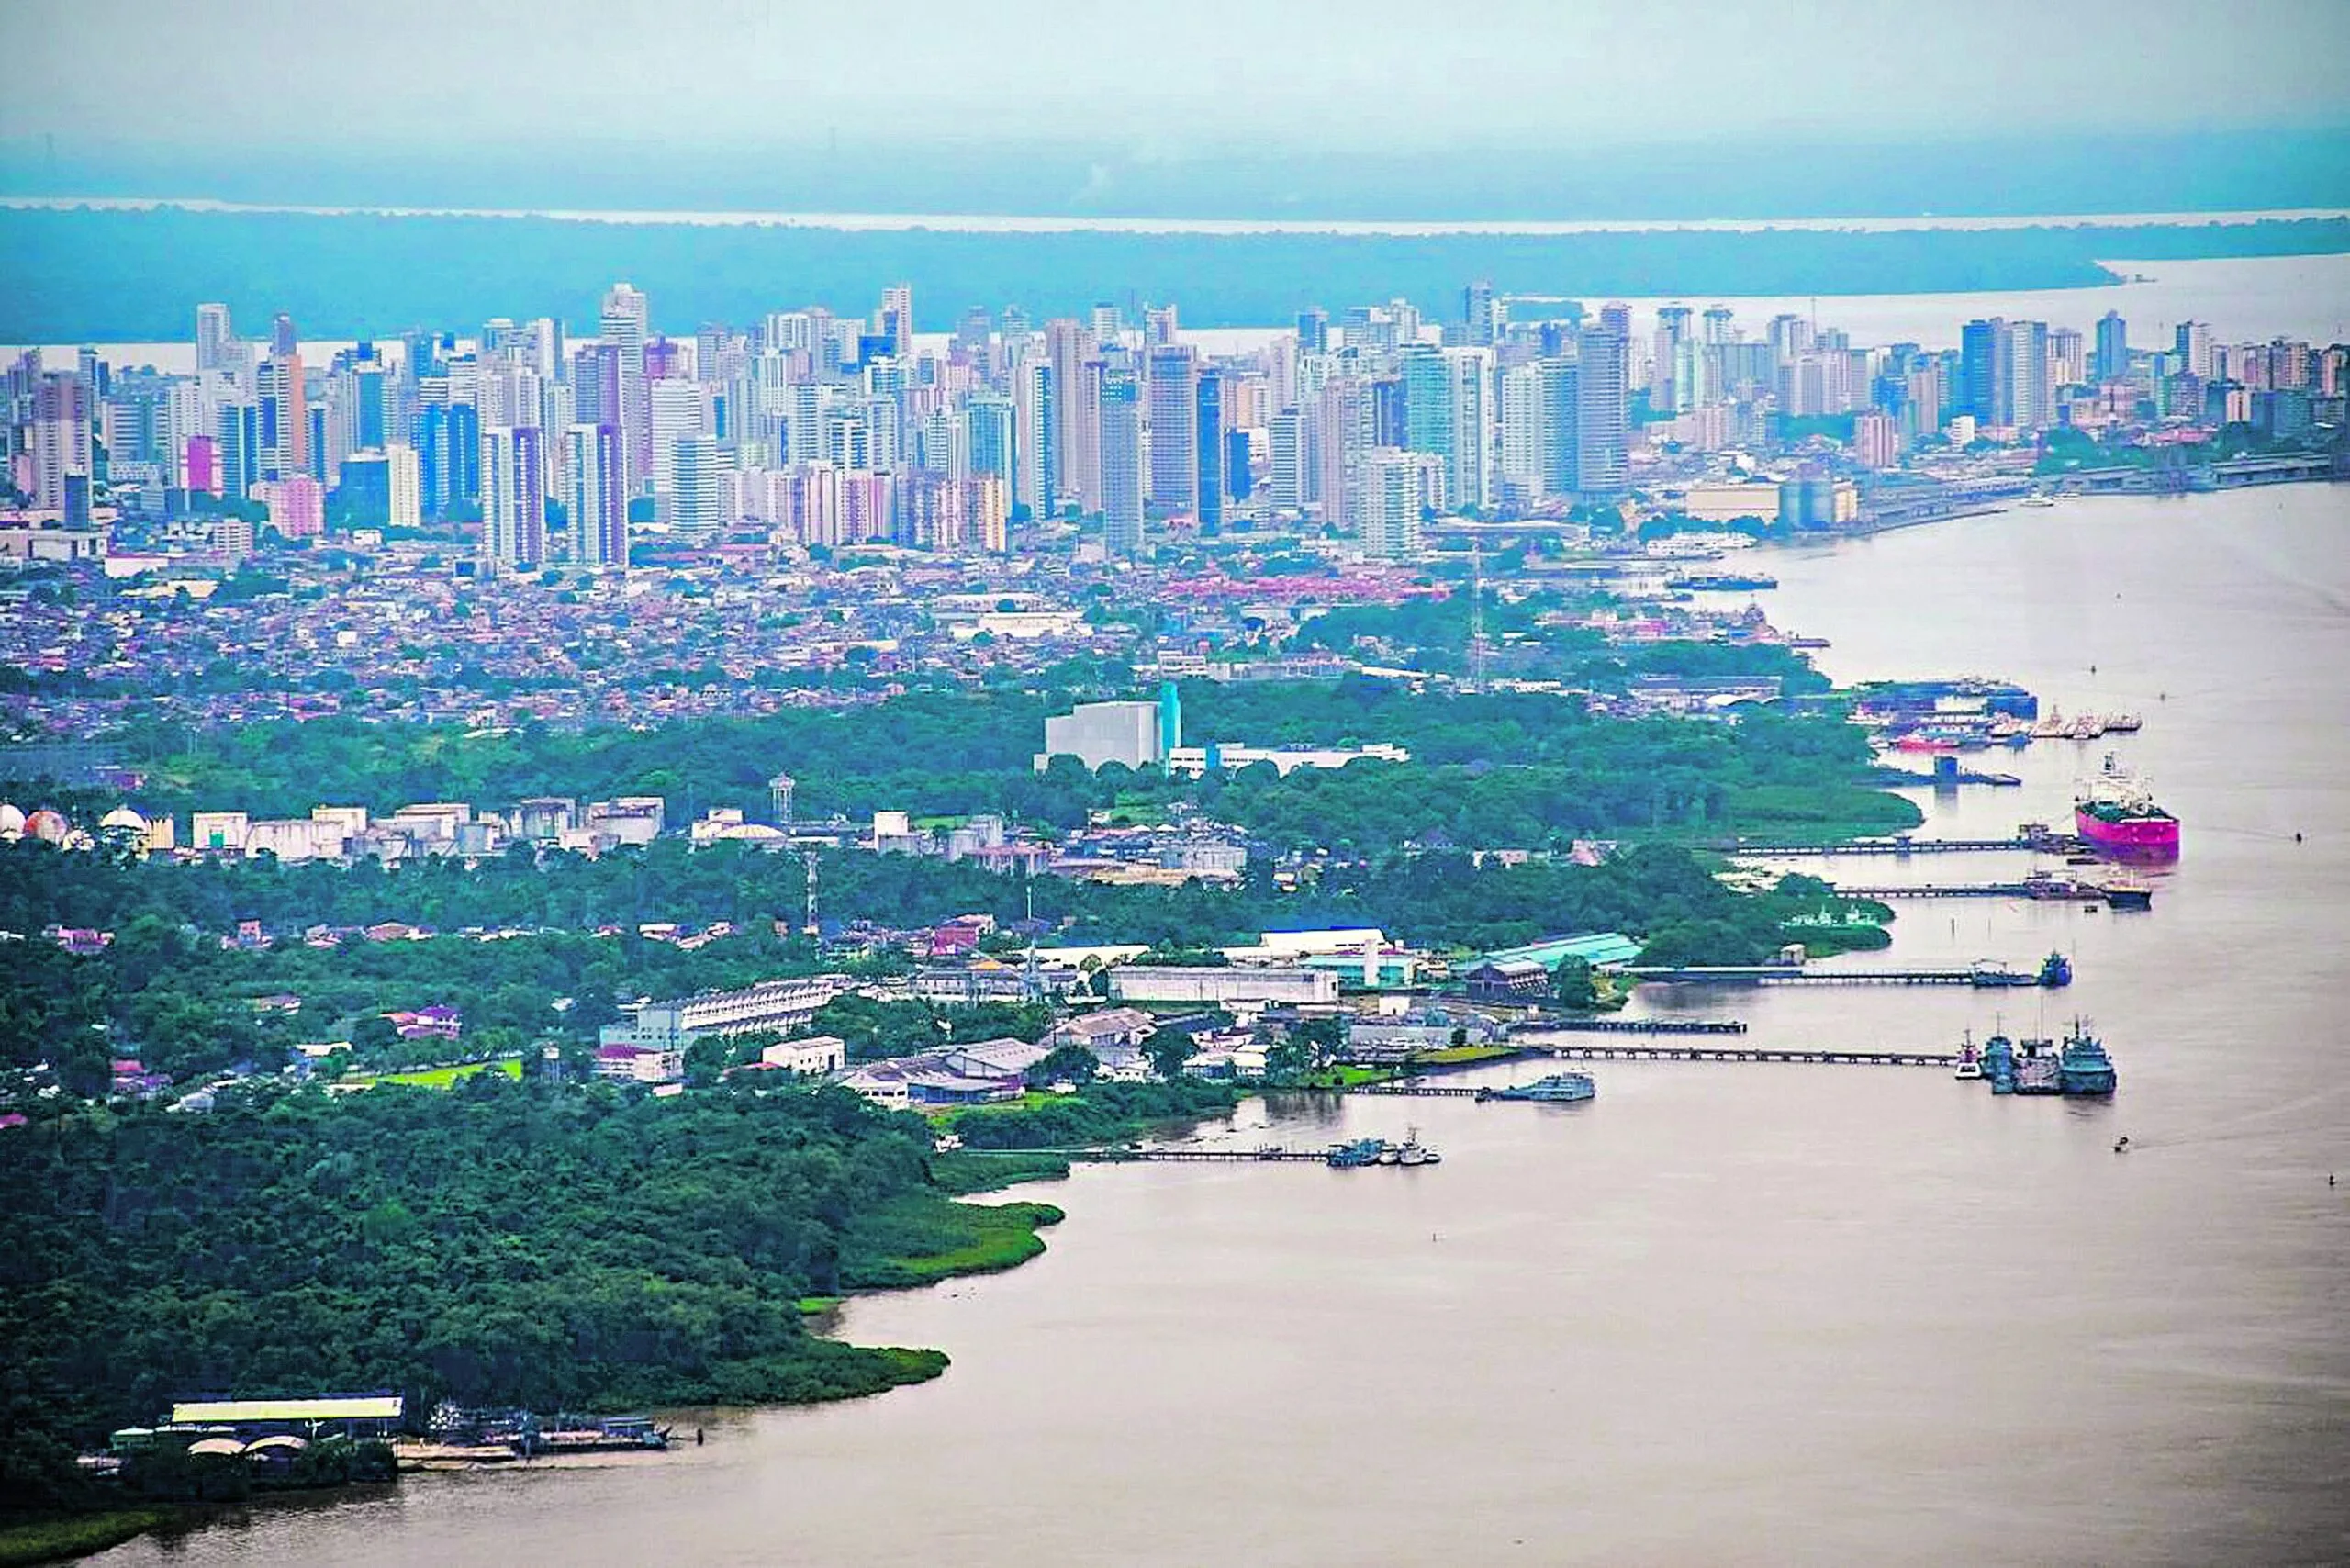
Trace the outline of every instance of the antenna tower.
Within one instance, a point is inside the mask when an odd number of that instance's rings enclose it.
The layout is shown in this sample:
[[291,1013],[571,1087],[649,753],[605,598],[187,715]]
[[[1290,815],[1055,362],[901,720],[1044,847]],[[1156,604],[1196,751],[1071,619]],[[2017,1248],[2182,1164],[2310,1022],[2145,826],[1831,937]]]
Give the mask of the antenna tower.
[[805,868],[806,902],[804,932],[811,937],[819,935],[818,908],[818,887],[819,883],[818,857],[814,848],[805,851],[803,860]]

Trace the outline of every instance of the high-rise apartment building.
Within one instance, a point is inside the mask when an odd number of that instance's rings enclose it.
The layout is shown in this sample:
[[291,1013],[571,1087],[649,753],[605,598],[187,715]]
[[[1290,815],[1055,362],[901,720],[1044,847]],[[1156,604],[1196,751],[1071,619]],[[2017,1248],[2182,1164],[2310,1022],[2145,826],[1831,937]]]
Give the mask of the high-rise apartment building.
[[724,531],[725,522],[721,503],[721,475],[728,454],[722,452],[714,436],[705,433],[688,433],[677,437],[671,454],[672,488],[667,499],[667,519],[674,532],[687,542],[699,544],[712,542]]
[[229,306],[222,303],[206,303],[197,306],[196,323],[196,369],[199,375],[229,369],[231,365],[230,351],[234,339]]
[[1195,515],[1199,503],[1197,431],[1198,365],[1195,354],[1189,347],[1169,343],[1148,350],[1146,359],[1149,453],[1147,501],[1152,513],[1160,517]]
[[1214,367],[1200,371],[1195,383],[1193,431],[1195,440],[1195,513],[1203,534],[1215,534],[1222,531],[1226,496],[1225,376]]
[[1426,510],[1440,509],[1448,479],[1442,458],[1431,454],[1382,446],[1366,453],[1361,459],[1361,542],[1365,554],[1383,559],[1406,559],[1423,550],[1423,520]]
[[1086,368],[1095,358],[1095,341],[1083,325],[1073,319],[1056,319],[1046,323],[1046,357],[1050,368],[1055,438],[1055,502],[1074,501],[1086,510],[1098,510],[1098,456],[1094,437],[1097,389]]
[[497,426],[481,430],[479,466],[483,521],[482,554],[489,573],[535,569],[544,562],[545,525],[544,464],[541,431],[532,427]]
[[1131,558],[1141,554],[1144,543],[1144,478],[1139,391],[1131,370],[1103,366],[1098,374],[1099,470],[1105,545],[1112,554]]
[[414,448],[404,443],[395,443],[385,449],[388,488],[387,525],[395,528],[416,529],[422,522],[420,458]]
[[2097,322],[2095,339],[2095,376],[2099,382],[2109,383],[2127,379],[2131,371],[2126,321],[2118,312],[2109,310]]
[[619,283],[605,294],[599,315],[600,342],[614,352],[610,389],[617,397],[617,409],[598,405],[593,415],[599,421],[617,423],[622,431],[624,455],[632,488],[641,487],[654,476],[650,405],[646,388],[646,348],[649,332],[649,302],[644,295],[626,283]]
[[1058,487],[1058,459],[1059,419],[1056,395],[1058,385],[1050,358],[1039,355],[1017,361],[1013,373],[1015,432],[1012,499],[1035,518],[1053,511]]
[[1627,344],[1624,339],[1603,327],[1581,330],[1577,337],[1577,361],[1574,386],[1576,467],[1572,488],[1579,498],[1602,498],[1619,495],[1629,487],[1629,428]]
[[574,564],[598,568],[626,566],[628,557],[627,479],[621,437],[617,426],[610,423],[573,424],[565,433],[565,484],[570,498]]

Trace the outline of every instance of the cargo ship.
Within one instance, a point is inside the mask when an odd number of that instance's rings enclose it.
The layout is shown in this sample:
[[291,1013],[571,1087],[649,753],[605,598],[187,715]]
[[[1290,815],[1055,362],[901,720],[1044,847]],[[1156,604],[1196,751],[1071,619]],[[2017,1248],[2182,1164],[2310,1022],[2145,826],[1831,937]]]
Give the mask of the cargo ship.
[[2080,836],[2099,852],[2151,857],[2177,856],[2181,836],[2177,819],[2155,803],[2144,784],[2121,767],[2109,753],[2098,776],[2076,792],[2076,828]]

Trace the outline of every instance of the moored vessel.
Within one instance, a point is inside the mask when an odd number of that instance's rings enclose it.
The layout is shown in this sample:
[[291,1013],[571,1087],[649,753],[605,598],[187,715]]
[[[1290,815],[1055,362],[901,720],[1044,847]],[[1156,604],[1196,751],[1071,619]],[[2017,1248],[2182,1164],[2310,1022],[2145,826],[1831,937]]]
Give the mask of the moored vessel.
[[2085,1024],[2077,1018],[2064,1042],[2058,1060],[2062,1092],[2071,1096],[2109,1096],[2118,1087],[2118,1074],[2110,1057],[2100,1041],[2088,1031]]
[[2151,857],[2175,856],[2179,849],[2180,834],[2177,819],[2155,802],[2144,783],[2121,767],[2109,753],[2098,776],[2076,791],[2076,827],[2079,836],[2102,852]]
[[1591,1100],[1595,1097],[1595,1084],[1588,1075],[1573,1072],[1562,1072],[1550,1075],[1529,1083],[1480,1092],[1479,1099],[1546,1103],[1573,1103]]

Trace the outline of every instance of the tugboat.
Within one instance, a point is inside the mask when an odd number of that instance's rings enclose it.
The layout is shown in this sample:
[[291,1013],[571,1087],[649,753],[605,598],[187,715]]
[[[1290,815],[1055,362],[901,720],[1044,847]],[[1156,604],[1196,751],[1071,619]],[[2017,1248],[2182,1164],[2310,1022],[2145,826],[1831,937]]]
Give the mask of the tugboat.
[[2107,879],[2098,886],[2109,909],[2117,911],[2138,911],[2151,909],[2153,891],[2151,884],[2124,873]]
[[2109,1096],[2115,1092],[2119,1077],[2109,1053],[2080,1019],[2076,1019],[2072,1029],[2065,1037],[2058,1061],[2062,1093],[2070,1096]]
[[1560,1072],[1528,1083],[1480,1091],[1477,1098],[1481,1101],[1526,1101],[1540,1103],[1576,1103],[1595,1098],[1595,1084],[1588,1075],[1576,1072]]
[[1417,1142],[1416,1128],[1411,1128],[1404,1143],[1396,1147],[1396,1162],[1399,1166],[1411,1167],[1423,1166],[1440,1162],[1440,1155]]

